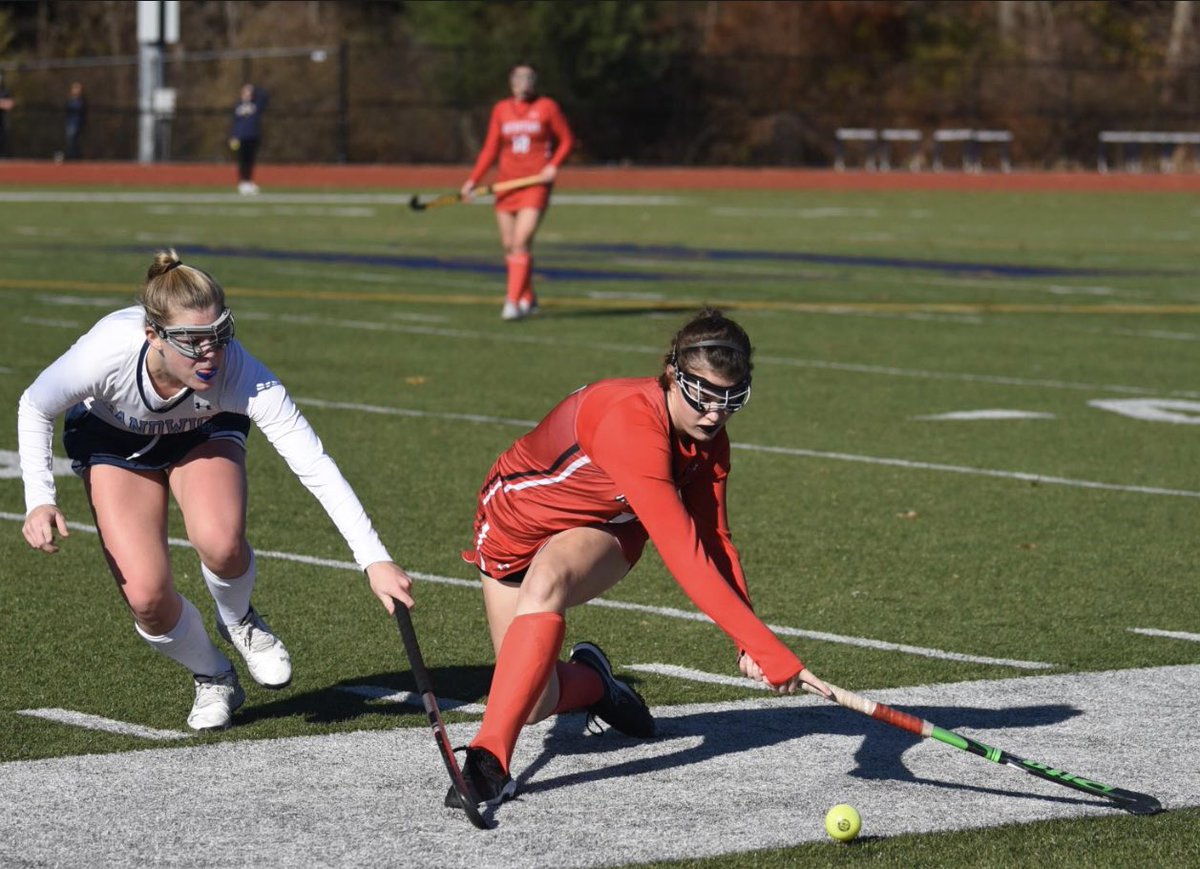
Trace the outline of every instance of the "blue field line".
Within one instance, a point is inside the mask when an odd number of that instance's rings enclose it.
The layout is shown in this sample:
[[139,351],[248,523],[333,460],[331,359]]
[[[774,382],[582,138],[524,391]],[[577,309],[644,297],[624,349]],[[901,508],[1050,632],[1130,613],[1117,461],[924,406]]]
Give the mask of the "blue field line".
[[[330,251],[308,251],[188,244],[186,253],[221,257],[316,263],[329,265],[344,264],[413,270],[426,270],[503,276],[506,272],[506,267],[498,256],[494,261],[457,260],[437,257],[390,254],[353,253]],[[600,269],[555,267],[539,264],[535,269],[537,276],[551,280],[578,281],[657,281],[675,279],[674,275],[642,271],[620,271]],[[120,246],[114,250],[127,253],[131,252],[144,253],[144,247]]]
[[[734,262],[738,261],[785,262],[839,266],[938,272],[945,274],[1016,278],[1141,276],[1170,274],[1163,270],[1099,269],[995,263],[964,262],[896,257],[826,254],[797,251],[716,249],[693,248],[677,245],[597,244],[557,245],[558,250],[607,255],[644,256],[682,261]],[[231,247],[196,244],[187,246],[190,253],[224,257],[329,264],[336,264],[491,275],[504,275],[506,268],[502,262],[454,259],[430,256]],[[538,275],[552,280],[599,281],[633,281],[696,280],[695,276],[648,271],[620,271],[597,268],[562,267],[539,264],[536,269]],[[142,247],[121,246],[114,249],[124,252],[145,252]]]
[[1125,276],[1160,274],[1165,272],[1150,270],[1142,271],[1011,264],[1005,263],[980,263],[895,257],[827,254],[796,251],[717,249],[692,248],[680,245],[644,245],[628,243],[589,243],[560,246],[567,249],[590,253],[631,256],[652,256],[656,258],[695,261],[784,261],[826,265],[930,271],[957,274],[987,275],[1019,278]]

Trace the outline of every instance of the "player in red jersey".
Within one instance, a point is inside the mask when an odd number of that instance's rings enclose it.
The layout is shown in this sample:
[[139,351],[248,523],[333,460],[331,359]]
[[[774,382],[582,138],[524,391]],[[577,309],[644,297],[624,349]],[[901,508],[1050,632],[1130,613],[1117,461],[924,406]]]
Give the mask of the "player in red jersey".
[[536,95],[536,74],[531,66],[523,64],[513,68],[510,74],[512,98],[500,101],[493,108],[485,141],[471,174],[461,189],[466,200],[494,162],[499,158],[497,181],[540,175],[542,181],[535,186],[524,187],[496,195],[495,212],[507,265],[507,294],[501,317],[506,320],[520,319],[536,311],[537,299],[532,287],[532,246],[535,234],[548,206],[550,191],[558,169],[571,151],[574,137],[558,105],[550,98]]
[[[592,643],[576,644],[567,663],[557,660],[565,633],[565,611],[599,596],[620,581],[637,561],[647,539],[653,540],[668,569],[693,602],[734,640],[741,673],[782,693],[793,693],[803,681],[829,697],[829,690],[754,613],[726,514],[726,484],[730,466],[730,443],[724,425],[751,395],[751,345],[743,328],[717,311],[707,308],[677,332],[659,377],[602,380],[575,391],[498,458],[479,494],[473,548],[462,555],[480,570],[484,601],[497,660],[481,729],[468,747],[464,771],[478,801],[494,805],[516,793],[508,767],[521,727],[557,713],[585,709],[627,735],[652,737],[655,723],[642,697],[613,675],[606,656]],[[460,806],[452,788],[446,805]]]

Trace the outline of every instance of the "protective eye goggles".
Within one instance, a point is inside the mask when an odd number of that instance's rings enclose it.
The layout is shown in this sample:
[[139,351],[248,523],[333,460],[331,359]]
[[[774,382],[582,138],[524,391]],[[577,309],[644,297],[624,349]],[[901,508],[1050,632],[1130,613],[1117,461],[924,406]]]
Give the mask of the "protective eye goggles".
[[746,356],[746,350],[738,344],[726,340],[714,339],[699,341],[673,349],[670,361],[675,373],[675,379],[686,402],[696,412],[703,414],[715,411],[733,414],[743,408],[749,400],[751,389],[751,377],[748,372],[746,377],[729,387],[719,386],[701,377],[684,371],[679,362],[679,355],[689,350],[710,347],[722,347]]
[[748,377],[729,387],[718,386],[701,377],[685,372],[676,364],[675,369],[675,379],[680,388],[681,394],[688,405],[698,413],[705,414],[715,411],[733,414],[743,408],[749,400],[751,392],[751,379]]
[[199,359],[209,353],[228,345],[235,335],[235,322],[231,310],[226,308],[217,320],[206,326],[178,326],[164,327],[154,323],[156,334],[182,355],[190,359]]

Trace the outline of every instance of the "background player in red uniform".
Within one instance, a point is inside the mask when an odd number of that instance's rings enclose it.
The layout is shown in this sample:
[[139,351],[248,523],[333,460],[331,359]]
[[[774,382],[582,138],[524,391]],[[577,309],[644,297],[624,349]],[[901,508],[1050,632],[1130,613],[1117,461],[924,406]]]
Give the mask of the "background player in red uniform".
[[[676,334],[659,377],[603,380],[575,391],[497,459],[479,495],[473,548],[462,555],[480,569],[485,607],[497,661],[481,729],[468,747],[464,772],[479,801],[495,804],[516,793],[508,767],[521,726],[560,712],[585,709],[630,736],[653,736],[655,722],[640,695],[614,677],[605,655],[592,643],[576,644],[567,663],[557,660],[565,633],[565,611],[611,589],[637,561],[647,538],[653,540],[668,569],[693,602],[734,640],[742,674],[790,694],[804,681],[828,696],[828,690],[754,613],[726,515],[726,483],[730,465],[730,443],[724,425],[750,398],[752,345],[742,327],[713,309],[705,309]],[[460,805],[452,788],[446,805]]]
[[532,246],[535,234],[548,206],[550,190],[558,169],[569,154],[574,142],[574,137],[558,105],[550,98],[536,95],[536,74],[531,66],[522,64],[513,68],[509,76],[512,98],[500,101],[493,107],[486,139],[471,174],[460,190],[466,199],[498,157],[499,161],[498,182],[540,174],[541,184],[496,195],[495,212],[507,265],[507,292],[501,318],[508,320],[520,319],[536,311],[537,299],[532,287]]

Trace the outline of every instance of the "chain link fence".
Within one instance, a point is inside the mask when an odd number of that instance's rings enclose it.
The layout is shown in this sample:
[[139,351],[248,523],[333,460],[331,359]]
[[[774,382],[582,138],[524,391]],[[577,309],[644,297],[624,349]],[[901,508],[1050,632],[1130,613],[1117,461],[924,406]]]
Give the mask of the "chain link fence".
[[[580,140],[577,158],[581,162],[698,165],[826,166],[835,163],[835,131],[841,127],[910,128],[924,131],[927,152],[937,128],[958,127],[1012,131],[1012,164],[1022,168],[1094,167],[1100,133],[1105,130],[1200,131],[1200,67],[1156,73],[1093,64],[962,67],[880,66],[841,57],[679,55],[653,90],[627,93],[620,104],[589,102],[586,95],[547,91],[561,103]],[[474,158],[485,130],[491,101],[456,100],[444,95],[456,69],[471,62],[469,55],[430,48],[330,45],[253,51],[167,52],[164,65],[165,85],[175,91],[174,113],[159,119],[161,156],[174,161],[233,161],[226,144],[239,86],[249,80],[269,92],[261,160],[282,163],[465,163]],[[16,102],[8,120],[9,157],[47,160],[64,151],[67,94],[72,81],[84,83],[90,109],[82,146],[84,159],[131,160],[138,156],[138,58],[130,56],[0,64]],[[917,153],[915,164],[929,166],[930,153]],[[504,96],[504,82],[498,82],[494,99]],[[1180,153],[1189,166],[1195,155]]]

